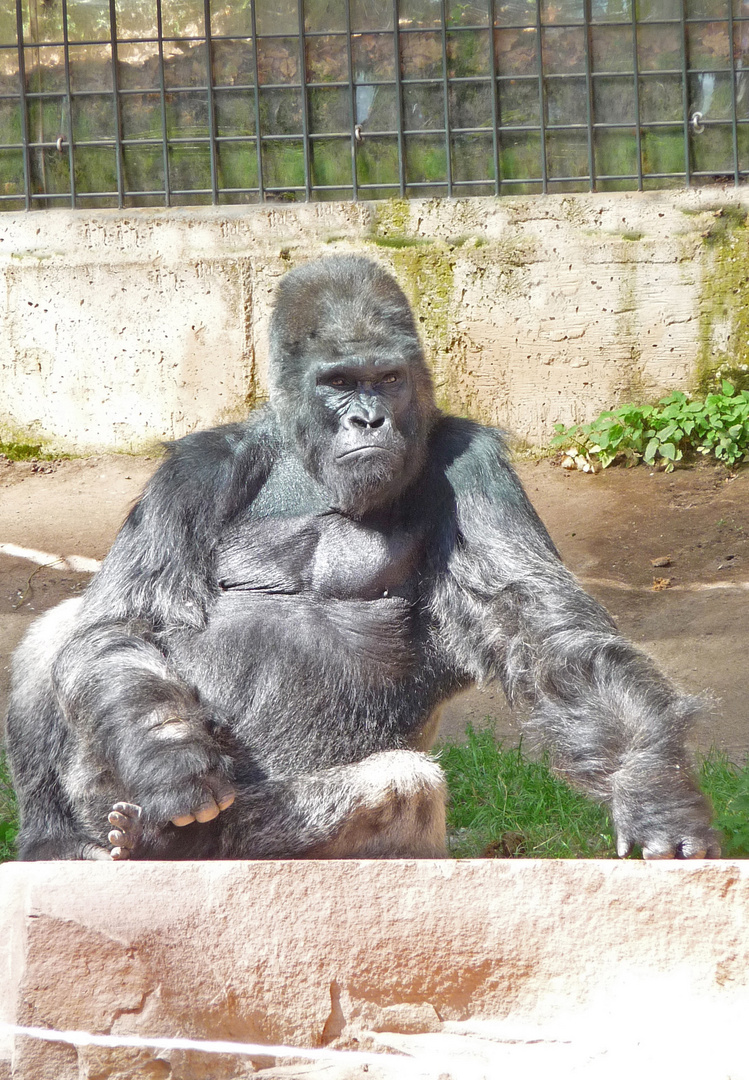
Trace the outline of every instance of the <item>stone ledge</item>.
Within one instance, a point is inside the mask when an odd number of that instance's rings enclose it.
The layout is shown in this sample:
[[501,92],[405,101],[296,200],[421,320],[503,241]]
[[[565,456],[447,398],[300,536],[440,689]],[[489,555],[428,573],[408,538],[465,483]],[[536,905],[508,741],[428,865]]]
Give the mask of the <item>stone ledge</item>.
[[[749,1008],[749,862],[461,861],[214,862],[210,863],[31,863],[0,866],[0,1020],[23,1025],[144,1036],[181,1036],[273,1044],[385,1047],[442,1053],[447,1077],[456,1039],[479,1063],[478,1046],[494,1045],[485,1076],[529,1075],[529,1058],[558,1075],[577,1075],[596,1047],[604,1056],[585,1075],[612,1076],[611,1040],[642,1076],[667,1046],[667,1074],[747,1077],[744,1048],[732,1065],[732,1036],[741,1038]],[[0,1077],[21,1080],[146,1077],[176,1080],[228,1080],[253,1074],[251,1063],[190,1053],[76,1048],[19,1038],[0,1042]],[[318,1076],[315,1066],[272,1067],[267,1059],[256,1063],[265,1076]],[[319,1076],[361,1076],[361,1069],[331,1067]]]

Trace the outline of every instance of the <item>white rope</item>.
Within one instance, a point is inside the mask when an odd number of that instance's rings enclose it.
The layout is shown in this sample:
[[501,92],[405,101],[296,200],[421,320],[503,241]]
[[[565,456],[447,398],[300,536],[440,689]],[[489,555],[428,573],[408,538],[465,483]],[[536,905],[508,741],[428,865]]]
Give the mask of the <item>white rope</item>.
[[[60,1042],[76,1046],[97,1046],[111,1048],[127,1048],[169,1050],[187,1050],[215,1054],[231,1054],[250,1057],[303,1058],[314,1060],[344,1059],[348,1064],[373,1065],[410,1077],[422,1072],[423,1058],[417,1063],[410,1055],[389,1053],[379,1054],[321,1048],[301,1048],[283,1045],[271,1045],[221,1041],[200,1040],[187,1038],[167,1038],[120,1035],[98,1035],[83,1031],[51,1029],[16,1025],[0,1021],[0,1035],[25,1036],[50,1042]],[[444,1071],[444,1057],[436,1075]]]

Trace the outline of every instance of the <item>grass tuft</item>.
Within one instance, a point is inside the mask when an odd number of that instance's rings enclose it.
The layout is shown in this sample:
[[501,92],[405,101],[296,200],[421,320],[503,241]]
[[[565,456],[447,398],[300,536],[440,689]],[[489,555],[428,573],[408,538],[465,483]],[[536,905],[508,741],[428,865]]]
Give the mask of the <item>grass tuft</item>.
[[16,849],[15,842],[18,829],[18,814],[16,798],[10,779],[10,775],[7,760],[1,748],[0,751],[0,862],[11,860],[16,857]]
[[456,857],[506,856],[543,858],[615,858],[615,842],[611,823],[605,810],[584,797],[553,775],[546,760],[535,761],[523,756],[522,747],[505,751],[490,728],[476,730],[469,726],[466,743],[444,743],[439,754],[439,761],[446,773],[450,795],[448,814],[451,853]]

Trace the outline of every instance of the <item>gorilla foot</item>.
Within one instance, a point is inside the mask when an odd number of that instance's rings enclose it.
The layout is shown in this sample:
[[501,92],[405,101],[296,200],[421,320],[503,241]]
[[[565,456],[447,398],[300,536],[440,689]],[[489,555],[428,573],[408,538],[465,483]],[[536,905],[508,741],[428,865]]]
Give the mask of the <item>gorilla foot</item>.
[[141,836],[141,807],[136,804],[123,802],[117,802],[108,816],[109,823],[113,828],[108,835],[109,842],[112,846],[110,855],[113,860],[117,861],[129,859]]

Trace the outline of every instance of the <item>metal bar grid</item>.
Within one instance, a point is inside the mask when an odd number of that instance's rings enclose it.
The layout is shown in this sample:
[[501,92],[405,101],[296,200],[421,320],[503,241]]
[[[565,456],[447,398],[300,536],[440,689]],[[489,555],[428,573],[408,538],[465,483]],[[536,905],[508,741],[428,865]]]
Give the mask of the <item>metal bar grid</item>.
[[548,170],[546,130],[547,125],[546,84],[544,76],[544,68],[543,29],[541,15],[541,0],[536,1],[535,21],[537,70],[536,75],[538,84],[540,147],[542,178],[542,193],[548,193]]
[[404,131],[403,100],[403,83],[401,67],[401,49],[400,38],[401,34],[399,12],[399,0],[392,0],[393,22],[394,70],[396,93],[397,154],[398,170],[398,189],[400,198],[404,198],[406,194],[406,161]]
[[116,0],[109,0],[110,42],[112,61],[112,85],[114,109],[117,194],[117,204],[120,209],[124,207],[125,201],[125,179],[123,149],[123,138],[119,75],[118,68],[118,48]]
[[689,141],[690,109],[687,53],[688,47],[686,15],[685,4],[682,2],[680,10],[681,81],[682,97],[682,109],[685,184],[688,188],[691,183],[690,175],[691,167],[690,140]]
[[[69,46],[67,8],[67,0],[62,0],[63,55],[64,61],[65,105],[64,110],[66,117],[70,198],[71,207],[76,208],[76,184],[72,109]],[[59,142],[58,148],[62,147],[65,143]],[[60,139],[64,138],[61,131]]]
[[346,51],[351,131],[351,193],[354,201],[358,201],[357,140],[361,135],[361,129],[358,124],[358,120],[352,38],[351,6],[350,0],[345,0],[346,42]]
[[[747,181],[749,161],[741,161],[749,118],[739,115],[739,83],[749,62],[741,53],[749,22],[723,0],[710,16],[688,17],[683,0],[677,17],[644,20],[632,0],[619,17],[598,18],[596,0],[583,0],[582,18],[560,19],[559,7],[537,2],[528,19],[502,22],[506,9],[490,0],[466,22],[442,0],[419,13],[418,1],[392,0],[391,15],[361,26],[370,8],[358,4],[354,26],[351,0],[340,6],[304,0],[315,29],[307,29],[301,0],[292,24],[277,27],[268,21],[268,0],[251,3],[246,24],[226,23],[227,4],[201,0],[203,25],[164,26],[161,0],[155,1],[155,26],[120,35],[116,0],[108,0],[108,33],[69,32],[68,0],[61,0],[62,21],[53,33],[43,22],[56,7],[41,0],[16,0],[11,39],[0,39],[0,60],[15,59],[16,75],[9,81],[0,75],[0,208],[170,203],[330,198],[352,199],[433,192],[451,195],[648,187]],[[75,42],[77,73],[83,55],[108,43],[111,57],[110,91],[71,84],[71,39]],[[90,133],[80,119],[105,107],[111,120],[102,135]],[[320,78],[307,71],[307,47],[311,41],[331,69]],[[108,149],[111,167],[89,177],[90,148]],[[319,121],[320,107],[310,112],[311,94],[323,89],[331,111]],[[235,56],[236,71],[215,63],[217,46]],[[678,59],[657,41],[678,33]],[[717,26],[729,47],[710,54]],[[4,129],[2,117],[21,114],[15,128]],[[357,114],[359,92],[375,105]],[[48,117],[58,115],[62,126],[52,135]],[[607,52],[605,41],[621,43],[620,53]],[[222,167],[224,152],[242,168]],[[262,71],[258,61],[258,42],[266,49]],[[301,106],[284,115],[294,94]],[[64,156],[66,168],[57,169],[55,151]],[[146,117],[144,101],[157,105]],[[258,10],[265,15],[258,35]]]
[[494,192],[496,196],[500,196],[502,180],[499,131],[501,126],[501,110],[498,92],[499,88],[495,39],[496,9],[496,0],[488,0],[489,36],[489,59],[491,82],[492,133],[492,146],[494,162]]
[[162,0],[156,0],[159,89],[161,112],[162,147],[164,189],[163,193],[165,206],[171,206],[170,177],[169,144],[166,99],[165,72],[164,67],[164,45],[162,11]]
[[208,100],[209,145],[212,202],[215,206],[219,200],[219,188],[217,154],[217,134],[214,89],[211,17],[211,5],[210,0],[203,0],[203,11],[205,36],[206,69]]

